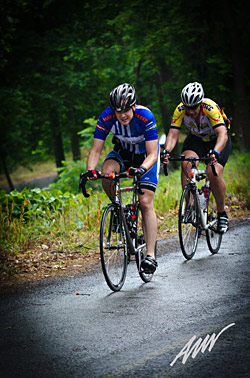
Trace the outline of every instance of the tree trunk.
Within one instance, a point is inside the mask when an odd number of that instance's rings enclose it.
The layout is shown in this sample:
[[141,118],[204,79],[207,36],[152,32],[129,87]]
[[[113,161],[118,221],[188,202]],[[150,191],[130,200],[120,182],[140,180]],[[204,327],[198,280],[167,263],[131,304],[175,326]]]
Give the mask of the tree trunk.
[[[165,104],[164,97],[164,90],[163,88],[164,78],[167,73],[167,67],[165,66],[165,62],[162,61],[160,64],[160,70],[161,74],[156,74],[156,86],[158,99],[162,116],[162,120],[165,134],[167,135],[169,131],[170,119],[171,119],[167,108]],[[173,156],[179,156],[180,153],[178,143],[177,143],[171,154]],[[174,162],[171,162],[173,169],[177,169],[179,165],[176,161],[172,161]]]
[[73,157],[73,161],[81,160],[81,154],[79,141],[79,137],[77,133],[78,132],[74,132],[71,137],[71,144]]
[[158,99],[159,104],[162,118],[163,126],[165,134],[167,134],[169,129],[169,116],[166,105],[165,105],[163,89],[162,80],[161,76],[158,74],[156,74],[155,78],[156,88]]
[[58,117],[57,113],[55,109],[52,109],[50,113],[51,119],[51,123],[52,135],[54,147],[54,153],[56,165],[57,169],[63,166],[62,161],[66,160],[65,159],[63,144],[61,131],[60,130]]
[[5,155],[2,149],[0,147],[0,157],[2,164],[5,175],[11,192],[12,191],[15,189],[15,188],[10,177],[7,166],[6,162]]
[[224,21],[225,19],[227,27],[231,41],[231,49],[232,55],[233,71],[234,91],[236,100],[235,105],[234,114],[232,122],[232,128],[235,132],[237,136],[239,141],[240,147],[243,151],[246,147],[250,151],[250,129],[248,123],[248,121],[250,110],[246,88],[245,83],[248,81],[244,77],[243,71],[243,67],[240,49],[240,34],[236,23],[234,19],[234,15],[231,7],[225,1],[223,9],[225,13]]
[[56,167],[59,168],[63,166],[62,161],[66,160],[65,159],[64,151],[63,147],[62,136],[61,132],[55,132],[53,133],[54,147],[54,152],[56,164]]

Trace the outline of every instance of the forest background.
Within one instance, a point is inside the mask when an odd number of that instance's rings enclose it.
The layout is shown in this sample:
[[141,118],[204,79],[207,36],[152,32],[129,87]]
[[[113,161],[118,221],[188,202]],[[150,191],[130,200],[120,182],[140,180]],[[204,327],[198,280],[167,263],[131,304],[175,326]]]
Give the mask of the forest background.
[[[54,193],[55,200],[48,199],[60,207],[65,199],[65,192],[76,193],[79,173],[86,168],[86,157],[91,144],[95,122],[102,110],[107,107],[109,92],[117,85],[124,82],[132,83],[136,89],[138,103],[149,107],[154,113],[160,134],[167,133],[174,108],[180,102],[180,91],[188,82],[197,81],[203,84],[206,96],[215,100],[232,120],[231,135],[235,160],[241,154],[241,167],[247,167],[250,147],[249,106],[250,78],[248,72],[250,64],[250,52],[249,47],[250,27],[247,1],[211,1],[207,3],[196,0],[189,2],[182,0],[155,1],[139,0],[129,1],[97,0],[93,1],[23,0],[1,0],[1,35],[0,66],[1,78],[0,89],[1,107],[0,136],[0,171],[11,191],[15,187],[11,176],[20,165],[32,170],[34,165],[53,160],[60,175],[58,183],[53,188],[61,191],[61,199]],[[49,194],[25,192],[8,196],[2,192],[1,197],[2,237],[4,234],[4,250],[20,253],[30,248],[31,233],[29,229],[29,244],[20,230],[27,219],[32,220],[31,212],[36,205],[36,223],[40,208],[44,228],[45,209],[36,204]],[[77,216],[78,228],[82,227],[84,221]],[[243,169],[243,177],[249,176],[249,171]]]

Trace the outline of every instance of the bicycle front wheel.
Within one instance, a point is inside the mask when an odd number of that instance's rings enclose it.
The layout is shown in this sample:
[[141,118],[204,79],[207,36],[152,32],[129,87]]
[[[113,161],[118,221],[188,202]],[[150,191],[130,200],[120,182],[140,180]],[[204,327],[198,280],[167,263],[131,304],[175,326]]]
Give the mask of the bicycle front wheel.
[[[150,282],[152,280],[154,273],[148,272],[143,270],[141,266],[141,262],[143,261],[146,256],[146,252],[147,252],[145,240],[144,238],[143,227],[142,215],[139,206],[138,206],[136,214],[137,226],[137,232],[135,242],[135,246],[137,250],[136,257],[136,262],[139,274],[142,280],[146,283]],[[155,258],[157,261],[157,244],[155,244]]]
[[222,239],[222,234],[217,233],[217,221],[218,223],[217,216],[217,209],[215,200],[213,195],[211,191],[210,194],[208,204],[208,212],[207,223],[211,225],[210,226],[206,231],[206,236],[207,244],[209,249],[212,254],[216,254],[219,250],[221,245]]
[[180,244],[183,255],[189,261],[194,255],[196,251],[198,242],[199,232],[199,217],[197,199],[194,191],[191,186],[186,185],[183,190],[180,202],[178,222]]
[[119,291],[122,287],[125,281],[127,270],[128,261],[127,246],[126,236],[121,214],[121,208],[110,203],[105,209],[103,213],[100,230],[100,251],[102,268],[106,282],[112,291]]

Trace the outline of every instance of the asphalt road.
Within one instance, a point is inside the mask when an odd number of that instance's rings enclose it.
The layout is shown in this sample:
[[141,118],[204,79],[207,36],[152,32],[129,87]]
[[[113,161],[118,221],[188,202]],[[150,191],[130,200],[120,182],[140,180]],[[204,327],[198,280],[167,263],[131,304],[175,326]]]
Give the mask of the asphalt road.
[[[21,191],[26,187],[29,189],[38,188],[46,188],[57,179],[58,175],[57,173],[51,173],[43,175],[40,177],[36,177],[26,181],[22,181],[20,182],[14,183],[14,186],[16,190]],[[10,190],[9,186],[0,186],[0,190],[3,189],[8,193],[10,193],[11,190]]]
[[190,378],[223,377],[249,377],[250,361],[250,293],[249,285],[250,261],[250,217],[232,226],[224,237],[219,255],[211,255],[204,239],[200,239],[197,252],[193,259],[187,263],[182,256],[176,238],[159,243],[159,266],[152,282],[148,284],[143,283],[137,273],[135,263],[130,263],[126,282],[120,293],[112,293],[105,282],[101,270],[94,273],[61,279],[56,281],[48,281],[36,287],[30,286],[19,293],[0,295],[0,377],[39,377],[144,377],[186,377]]

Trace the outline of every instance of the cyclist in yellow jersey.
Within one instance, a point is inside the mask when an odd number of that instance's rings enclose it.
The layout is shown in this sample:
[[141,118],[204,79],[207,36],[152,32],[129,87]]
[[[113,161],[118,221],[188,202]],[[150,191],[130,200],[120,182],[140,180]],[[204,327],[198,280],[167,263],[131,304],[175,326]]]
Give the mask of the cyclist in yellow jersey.
[[[210,167],[208,167],[208,173],[212,191],[216,200],[218,215],[218,233],[225,233],[228,229],[228,217],[225,211],[225,204],[226,186],[223,177],[224,167],[228,159],[231,149],[231,140],[228,131],[230,123],[225,114],[213,100],[204,97],[203,85],[197,82],[186,84],[181,93],[181,102],[176,108],[174,112],[169,132],[167,136],[164,148],[166,156],[162,164],[168,163],[169,154],[175,148],[181,128],[183,122],[190,132],[185,140],[182,149],[182,153],[187,157],[191,156],[196,157],[206,156],[211,149],[213,151],[212,158],[212,163],[216,168],[217,176],[214,176]],[[182,168],[181,179],[183,187],[186,183],[186,177]]]

